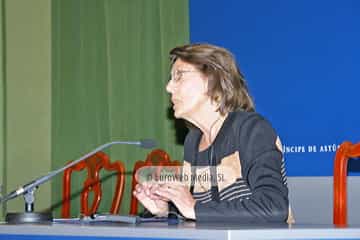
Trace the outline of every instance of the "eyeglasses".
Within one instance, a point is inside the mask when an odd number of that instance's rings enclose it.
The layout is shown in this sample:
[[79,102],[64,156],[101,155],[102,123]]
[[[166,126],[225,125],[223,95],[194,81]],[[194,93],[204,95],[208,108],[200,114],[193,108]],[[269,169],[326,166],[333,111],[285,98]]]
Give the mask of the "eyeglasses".
[[186,73],[197,72],[196,70],[181,70],[177,69],[179,70],[175,70],[174,73],[171,74],[169,81],[173,81],[175,83],[179,83],[182,79],[184,74]]

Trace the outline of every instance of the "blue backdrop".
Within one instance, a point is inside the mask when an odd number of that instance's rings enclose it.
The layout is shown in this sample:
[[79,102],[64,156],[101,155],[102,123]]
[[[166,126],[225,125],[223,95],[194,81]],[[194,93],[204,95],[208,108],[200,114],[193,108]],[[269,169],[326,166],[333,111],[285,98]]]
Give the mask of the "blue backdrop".
[[329,176],[333,174],[333,160],[336,148],[343,140],[360,141],[360,110],[358,110],[360,82],[360,1],[356,0],[316,0],[289,1],[284,0],[240,1],[191,0],[190,5],[190,34],[192,42],[205,42],[223,46],[233,52],[246,78],[258,112],[270,120],[282,139],[289,176]]

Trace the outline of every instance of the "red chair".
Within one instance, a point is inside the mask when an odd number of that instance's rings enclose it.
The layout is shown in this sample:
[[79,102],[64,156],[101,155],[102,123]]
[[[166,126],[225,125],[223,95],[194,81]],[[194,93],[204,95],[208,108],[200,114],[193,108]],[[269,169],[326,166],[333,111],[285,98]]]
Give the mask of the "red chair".
[[140,160],[135,163],[133,171],[132,180],[132,184],[130,214],[133,215],[137,215],[138,211],[138,201],[134,195],[132,194],[137,184],[136,175],[137,170],[141,168],[141,167],[150,166],[158,166],[157,170],[161,172],[161,166],[181,166],[181,162],[174,160],[172,161],[168,153],[167,153],[163,150],[159,149],[155,149],[147,155],[147,157],[145,161]]
[[333,223],[338,226],[347,226],[347,183],[348,161],[349,158],[353,158],[360,157],[360,143],[354,144],[350,142],[343,142],[339,148],[336,152],[334,166],[334,174],[333,189],[334,193],[333,198],[334,198],[333,209]]
[[[75,171],[81,171],[87,168],[87,177],[83,184],[83,189],[81,193],[81,214],[88,216],[95,213],[99,206],[102,197],[101,180],[99,177],[99,173],[102,168],[108,171],[115,171],[117,176],[115,192],[112,201],[112,205],[110,211],[113,215],[118,213],[122,198],[125,182],[125,169],[123,164],[119,161],[114,162],[110,163],[109,157],[103,152],[99,152],[95,154],[64,171],[63,180],[63,193],[62,216],[64,218],[70,218],[71,183],[71,174]],[[90,208],[88,202],[89,195],[90,191],[94,193],[93,201]]]

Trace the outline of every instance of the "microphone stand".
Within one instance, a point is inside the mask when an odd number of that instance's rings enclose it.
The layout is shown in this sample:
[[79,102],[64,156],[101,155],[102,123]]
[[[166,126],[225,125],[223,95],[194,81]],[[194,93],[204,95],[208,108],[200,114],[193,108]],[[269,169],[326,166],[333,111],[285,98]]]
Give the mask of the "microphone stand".
[[156,146],[156,144],[153,140],[147,139],[148,140],[136,141],[116,141],[107,143],[100,146],[76,160],[69,163],[63,167],[59,169],[53,171],[44,176],[37,178],[29,183],[8,194],[4,197],[0,199],[0,203],[3,203],[18,196],[22,194],[24,196],[25,204],[25,213],[8,213],[5,218],[6,222],[11,223],[45,223],[52,222],[53,217],[51,212],[38,213],[34,212],[34,204],[35,198],[34,193],[37,188],[42,184],[48,181],[56,175],[73,166],[85,159],[104,149],[113,145],[118,144],[138,145],[143,148],[152,148]]

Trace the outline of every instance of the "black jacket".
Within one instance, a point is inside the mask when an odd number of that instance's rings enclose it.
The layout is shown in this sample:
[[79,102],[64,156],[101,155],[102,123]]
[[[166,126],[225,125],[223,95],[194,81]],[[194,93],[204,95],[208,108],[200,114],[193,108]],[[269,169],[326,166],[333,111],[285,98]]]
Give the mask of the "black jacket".
[[[289,203],[285,169],[280,140],[270,124],[257,113],[239,111],[229,113],[213,143],[209,148],[201,152],[197,151],[202,133],[197,129],[191,129],[186,138],[184,149],[184,173],[193,177],[193,186],[192,190],[193,196],[197,201],[195,207],[196,222],[224,222],[247,223],[285,222],[288,216]],[[206,177],[200,178],[199,174],[205,176],[205,172],[211,172],[206,170],[208,166],[215,166],[216,171],[212,183]],[[194,169],[191,175],[191,166],[197,166],[196,175]]]

